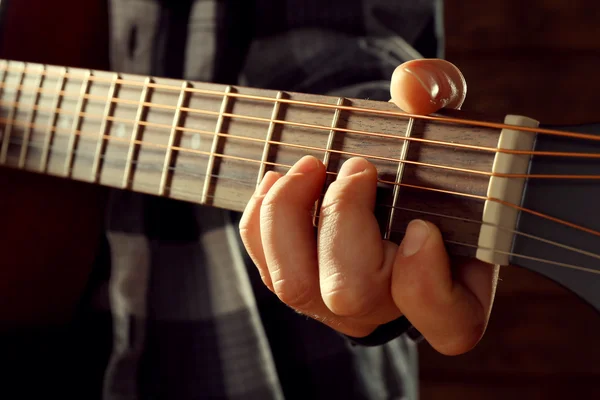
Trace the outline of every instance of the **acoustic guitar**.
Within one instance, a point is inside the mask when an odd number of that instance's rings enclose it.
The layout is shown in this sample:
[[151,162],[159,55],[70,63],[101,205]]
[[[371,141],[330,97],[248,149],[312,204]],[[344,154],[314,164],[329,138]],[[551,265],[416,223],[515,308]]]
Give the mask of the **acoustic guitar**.
[[[358,155],[367,158],[379,169],[379,181],[376,211],[384,237],[398,243],[408,222],[416,217],[428,219],[440,227],[452,257],[474,257],[493,264],[518,266],[543,274],[572,291],[595,308],[600,310],[600,215],[597,208],[600,195],[600,126],[591,125],[558,129],[544,126],[529,118],[511,115],[499,119],[446,111],[424,117],[403,112],[391,103],[276,91],[5,60],[0,60],[0,166],[123,190],[127,190],[241,212],[267,170],[285,171],[303,155],[311,154],[323,160],[331,184],[344,160]],[[319,219],[318,202],[313,213],[315,225]]]

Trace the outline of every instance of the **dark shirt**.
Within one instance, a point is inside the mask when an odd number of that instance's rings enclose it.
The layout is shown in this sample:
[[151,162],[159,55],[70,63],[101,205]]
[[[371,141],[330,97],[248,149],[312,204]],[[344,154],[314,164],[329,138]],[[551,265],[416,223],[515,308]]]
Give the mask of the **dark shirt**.
[[[107,309],[112,315],[112,347],[104,377],[104,399],[416,399],[418,395],[418,374],[416,346],[406,335],[377,347],[358,346],[329,328],[292,311],[265,288],[241,244],[237,228],[238,214],[150,196],[114,191],[107,220],[105,255],[97,268],[109,270],[107,285],[98,280],[97,292],[108,291]],[[114,71],[318,94],[389,100],[389,80],[395,67],[410,58],[436,56],[439,43],[436,33],[438,11],[435,0],[179,0],[110,0],[111,67]]]

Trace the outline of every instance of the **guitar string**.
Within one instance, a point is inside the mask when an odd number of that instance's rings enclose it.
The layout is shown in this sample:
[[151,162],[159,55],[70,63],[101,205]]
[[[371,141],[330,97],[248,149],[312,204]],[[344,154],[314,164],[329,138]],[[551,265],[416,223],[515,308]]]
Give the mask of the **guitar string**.
[[[447,239],[443,239],[443,241],[450,244],[489,251],[497,254],[526,259],[529,260],[573,270],[595,274],[600,274],[600,270],[596,270],[591,268],[583,267],[577,265],[559,262],[538,257],[530,256],[518,253],[502,251],[494,248],[476,245]],[[546,241],[545,239],[539,238],[533,235],[528,235],[530,238],[538,240]],[[395,233],[405,234],[405,231],[399,230],[392,230]],[[575,250],[573,251],[582,252],[578,249],[572,248]],[[596,258],[600,257],[592,253],[595,259]],[[208,197],[214,198],[216,196],[210,195]],[[177,191],[182,191],[184,190],[177,189]],[[218,178],[222,178],[222,176],[217,176]],[[145,184],[141,184],[141,186],[146,186]],[[447,218],[452,216],[443,216]],[[234,201],[240,203],[242,202],[236,201]],[[422,211],[416,211],[420,213]]]
[[[596,255],[596,254],[545,239],[514,230],[512,230],[496,225],[481,221],[443,214],[434,213],[403,207],[393,207],[389,205],[379,204],[378,207],[394,208],[395,209],[405,211],[410,211],[427,215],[431,215],[451,219],[460,220],[460,221],[492,226],[511,233],[521,235],[541,241],[573,251],[575,251],[588,256],[600,259],[600,255]],[[254,189],[254,185],[240,179],[236,179],[229,177],[224,177],[227,179],[236,181],[247,187]],[[192,170],[189,170],[184,173],[191,176],[206,179],[205,174],[199,174]],[[186,171],[184,167],[169,167],[169,171],[178,172]],[[13,137],[10,143],[18,146],[23,144],[20,142]],[[383,183],[394,185],[394,182],[383,181]],[[38,147],[32,142],[30,142],[30,146],[34,148]],[[211,178],[220,178],[220,175],[211,175]],[[335,172],[327,171],[328,174],[335,175]],[[163,169],[157,166],[155,170],[160,171]],[[134,164],[138,164],[135,160]]]
[[[433,145],[489,152],[522,155],[550,156],[559,157],[594,158],[600,158],[600,154],[594,153],[564,152],[541,151],[531,150],[518,150],[506,149],[441,141],[421,138],[400,136],[389,134],[350,129],[312,124],[270,119],[232,113],[223,113],[222,115],[226,117],[243,119],[280,124],[284,125],[310,128],[329,131],[333,130],[336,131],[361,135],[388,138],[397,140],[421,142]],[[109,99],[111,103],[120,103],[148,107],[167,109],[176,111],[177,107],[164,104],[149,102],[142,102],[113,97]],[[46,92],[64,97],[81,97],[81,94],[72,93],[62,90],[58,91],[30,86],[19,85],[10,87],[20,90],[26,88],[35,92]],[[215,116],[219,116],[219,112],[183,107],[178,108],[183,112]],[[103,96],[88,94],[84,94],[83,98],[100,100],[106,103],[107,99]],[[0,82],[0,88],[4,88],[6,84]],[[19,103],[11,103],[5,102],[6,105],[15,104],[18,106]]]
[[[537,236],[516,230],[509,229],[498,225],[482,221],[439,213],[431,212],[403,207],[382,204],[378,204],[377,207],[393,208],[397,210],[412,212],[424,215],[436,216],[449,219],[462,221],[479,225],[487,225],[511,233],[519,235],[554,246],[578,253],[596,259],[600,259],[600,255]],[[444,239],[446,242],[486,250],[492,251],[496,253],[519,257],[569,268],[591,272],[600,273],[600,271],[574,265],[575,264],[567,264],[533,257],[517,253],[508,253],[492,248]],[[243,180],[220,174],[211,174],[210,178],[225,179],[237,182],[254,190],[255,186]],[[163,167],[158,167],[157,164],[144,164],[134,161],[137,168],[146,167],[143,169],[153,169],[157,171],[161,171]],[[183,173],[185,173],[191,176],[205,179],[205,174],[198,173],[194,170],[189,170]],[[197,194],[178,188],[174,192],[183,193],[187,193],[190,198],[196,198]],[[245,207],[246,202],[236,200],[229,201]],[[172,171],[181,171],[186,169],[180,167],[168,167]],[[149,189],[151,186],[144,183],[136,183],[136,187],[144,186]],[[19,146],[22,142],[15,140],[11,140],[11,144]],[[404,231],[398,230],[393,230],[394,233],[405,233]],[[33,148],[40,150],[41,146],[32,145]],[[112,164],[122,164],[119,162],[110,160]],[[174,188],[166,186],[166,190],[170,191]],[[105,156],[100,156],[105,161],[109,159]],[[211,198],[217,198],[213,195],[207,195]],[[149,190],[149,194],[153,194],[153,190]]]
[[[362,109],[354,107],[334,107],[331,108],[346,109],[353,111],[360,111],[372,113],[412,117],[416,119],[427,119],[436,121],[484,126],[492,127],[501,129],[508,128],[517,129],[523,131],[530,131],[535,133],[552,134],[569,137],[574,137],[592,140],[599,140],[598,137],[589,135],[572,133],[561,131],[546,130],[538,128],[533,129],[529,128],[504,124],[485,123],[481,122],[465,120],[453,118],[442,118],[431,116],[412,115],[407,113],[399,113],[379,112],[375,110]],[[521,257],[552,264],[583,270],[594,273],[600,273],[599,271],[592,270],[562,263],[558,263],[551,261],[512,253],[502,252],[490,248],[493,252],[508,254],[514,256]],[[303,104],[313,106],[330,106],[326,104],[320,104],[309,102],[301,102],[290,100],[289,103],[294,104]],[[273,101],[274,99],[259,97],[261,96],[251,96],[239,95],[237,97],[248,98],[253,98],[256,100]],[[448,240],[446,242],[469,247],[480,248],[482,247]],[[163,88],[175,90],[179,90],[179,87],[166,87],[166,85],[159,85]],[[211,94],[222,96],[224,93],[215,92]],[[326,128],[331,131],[331,126]],[[280,101],[284,103],[287,101]],[[558,155],[556,153],[551,155]],[[594,156],[592,153],[590,156]]]
[[[179,132],[187,132],[205,135],[223,137],[259,143],[262,145],[271,144],[288,147],[361,157],[377,160],[441,169],[490,177],[510,178],[519,179],[523,178],[536,179],[600,180],[600,175],[547,174],[529,174],[499,173],[437,164],[427,163],[411,160],[399,159],[374,155],[318,147],[250,137],[221,132],[217,132],[177,126],[173,129]],[[20,102],[8,102],[0,100],[0,105],[7,105],[13,107],[17,107],[22,111],[47,111],[53,114],[70,115],[81,117],[131,124],[171,130],[174,126],[165,124],[153,123],[146,121],[137,121],[130,119],[91,113],[85,111],[77,112],[56,108],[45,107],[26,103],[24,108]],[[15,125],[15,121],[0,117],[0,122]],[[265,118],[257,118],[265,122],[276,122],[278,121]],[[239,117],[239,115],[222,113],[226,117]],[[592,154],[596,157],[600,159],[600,154]],[[81,132],[85,135],[99,135]],[[181,151],[189,151],[189,149],[182,148]],[[397,136],[389,135],[394,138],[400,138]],[[220,115],[216,111],[214,115]],[[108,139],[111,135],[105,135]],[[256,117],[249,117],[256,120]]]
[[[285,103],[291,104],[350,111],[435,121],[437,122],[479,126],[497,129],[509,129],[533,133],[537,133],[599,141],[600,137],[595,135],[540,128],[534,128],[522,126],[446,117],[426,116],[397,111],[376,110],[351,106],[340,106],[323,103],[302,101],[287,99],[278,99],[260,96],[220,92],[201,89],[189,88],[182,90],[180,86],[173,86],[151,83],[146,86],[153,88],[158,88],[194,93],[199,93],[223,97],[226,96],[263,101]],[[311,124],[269,119],[236,114],[224,113],[223,116],[244,119],[317,129],[350,133],[370,136],[385,137],[400,140],[422,142],[438,145],[497,153],[561,157],[600,158],[600,154],[594,153],[558,152],[527,150],[515,150],[440,141],[411,137],[405,137],[387,134]],[[106,97],[89,94],[84,95],[36,87],[18,85],[13,88],[20,90],[24,88],[37,92],[49,92],[54,95],[67,96],[73,96],[106,101]],[[132,104],[132,105],[177,110],[176,106],[122,99],[113,97],[108,101],[117,103]],[[130,81],[119,79],[105,79],[95,76],[91,76],[89,81],[114,82],[121,85],[143,86],[143,82]],[[185,107],[179,107],[180,111],[192,113],[219,116],[218,112],[196,109]],[[70,77],[69,73],[64,73],[65,78]],[[2,82],[0,88],[5,87],[6,83]],[[64,75],[57,73],[53,73],[57,75]],[[46,75],[50,72],[46,71]]]
[[[541,213],[538,213],[532,210],[528,210],[507,202],[501,200],[490,198],[486,198],[483,196],[477,196],[469,195],[465,193],[453,192],[455,194],[472,197],[478,198],[484,200],[496,201],[507,206],[519,209],[519,210],[531,213],[538,216],[552,220],[552,221],[561,223],[567,226],[570,226],[580,230],[600,236],[598,232],[578,225],[570,223],[566,221],[562,221],[559,219],[547,216]],[[433,190],[439,192],[449,192],[436,189],[419,187],[417,188],[424,189],[428,189]],[[184,151],[189,150],[181,148],[172,148],[175,150]],[[272,101],[276,99],[264,98],[265,101]],[[21,72],[25,73],[25,68],[23,68]],[[108,140],[112,140],[115,138],[109,137]],[[395,162],[401,162],[401,160],[395,160]],[[393,184],[398,185],[402,185],[394,182]],[[247,159],[247,161],[257,161],[255,160],[251,160]],[[418,187],[413,185],[406,185],[409,186]],[[565,133],[560,131],[556,131],[560,133]],[[231,158],[231,156],[228,157]]]
[[518,253],[508,252],[491,248],[481,247],[465,243],[457,242],[450,240],[445,241],[448,243],[470,247],[475,247],[480,249],[485,250],[491,251],[497,254],[507,255],[513,257],[521,258],[533,261],[541,262],[553,265],[570,269],[578,270],[584,272],[600,275],[600,270],[596,270],[571,264],[554,261],[545,259],[540,257],[536,257],[519,254]]
[[[521,236],[538,241],[583,255],[600,260],[600,254],[598,254],[561,243],[523,232],[507,228],[500,225],[472,219],[445,214],[426,211],[398,206],[393,206],[385,204],[377,204],[376,207],[383,207],[403,211],[438,217],[476,224],[480,226],[487,226],[495,228],[502,231]],[[403,233],[403,231],[394,230],[391,232],[398,232]],[[315,216],[318,220],[319,215]]]
[[[469,125],[499,129],[514,129],[534,133],[576,138],[596,141],[600,141],[597,135],[543,128],[535,128],[516,125],[442,116],[413,114],[401,111],[390,111],[351,106],[339,106],[325,103],[310,101],[302,101],[290,99],[275,99],[270,97],[237,93],[228,93],[205,89],[197,89],[192,87],[185,90],[185,92],[203,94],[221,97],[226,96],[248,99],[273,103],[276,102],[320,108],[336,109],[373,114],[396,116],[455,124]],[[31,76],[48,76],[52,75],[63,76],[68,79],[84,79],[86,74],[74,74],[68,71],[69,67],[64,67],[65,72],[54,72],[45,68],[41,71],[25,72],[25,68],[9,67],[8,64],[15,61],[4,60],[6,66],[0,66],[0,71],[24,72]],[[152,88],[163,89],[181,92],[181,85],[158,84],[151,82],[147,87]],[[141,81],[120,78],[115,80],[118,85],[141,86],[145,84]],[[89,81],[112,83],[114,78],[104,78],[92,75]],[[40,67],[44,64],[32,64]],[[22,63],[26,66],[31,63]],[[99,71],[107,73],[109,71]]]
[[[366,113],[401,117],[455,124],[468,125],[500,129],[509,129],[535,133],[596,141],[600,141],[600,136],[596,135],[543,128],[535,128],[508,124],[442,116],[413,114],[401,111],[376,110],[362,107],[336,105],[318,102],[287,99],[279,99],[263,96],[235,93],[227,93],[214,90],[191,88],[183,90],[187,93],[195,93],[222,97],[226,96],[274,103],[276,102],[320,108],[335,109]],[[25,73],[36,77],[37,75],[48,76],[52,75],[63,76],[68,79],[87,79],[86,74],[74,74],[68,71],[69,67],[64,67],[64,72],[54,72],[46,69]],[[179,92],[183,91],[180,85],[159,84],[152,82],[146,86],[150,88],[170,90]],[[25,67],[21,68],[7,66],[15,61],[4,60],[5,66],[0,66],[0,71],[24,72],[29,63],[23,63]],[[145,86],[142,81],[121,78],[114,80],[118,85]],[[90,81],[112,83],[113,79],[90,75]],[[40,64],[32,64],[42,67],[48,65]]]
[[[600,270],[593,269],[556,261],[544,259],[545,258],[531,256],[510,252],[499,250],[494,248],[486,247],[455,241],[447,239],[444,239],[444,242],[451,244],[463,246],[478,249],[490,251],[494,252],[496,254],[507,255],[513,257],[521,258],[532,261],[540,262],[552,265],[584,272],[600,275]],[[397,233],[405,234],[405,231],[393,231]]]
[[[465,222],[476,224],[482,226],[488,226],[513,234],[525,237],[567,250],[571,251],[593,258],[600,260],[600,254],[598,254],[561,243],[523,232],[511,229],[495,224],[483,221],[479,221],[467,218],[432,212],[419,210],[406,207],[395,206],[397,207],[392,207],[397,210],[410,212],[450,219]],[[391,206],[382,204],[377,206],[384,207],[391,207]]]
[[[422,190],[426,190],[438,193],[444,193],[486,201],[492,201],[557,223],[591,234],[600,237],[600,232],[583,226],[519,206],[515,204],[491,197],[461,192],[396,182],[378,179],[379,183],[385,183],[398,186],[402,186]],[[244,157],[221,154],[192,149],[187,149],[177,146],[169,146],[152,143],[145,143],[141,140],[136,139],[132,140],[106,135],[101,135],[104,139],[109,141],[124,142],[128,145],[132,143],[142,146],[156,147],[172,151],[179,151],[206,155],[210,155],[224,159],[229,159],[241,161],[282,167],[290,169],[293,166],[284,164],[252,159]],[[13,125],[19,125],[35,129],[38,125],[34,123],[27,123],[13,120]],[[88,134],[79,130],[75,130],[68,133],[82,136],[89,135],[98,138],[99,134]],[[59,134],[59,130],[55,127],[51,127],[51,131]],[[327,174],[338,175],[334,172],[326,171]]]

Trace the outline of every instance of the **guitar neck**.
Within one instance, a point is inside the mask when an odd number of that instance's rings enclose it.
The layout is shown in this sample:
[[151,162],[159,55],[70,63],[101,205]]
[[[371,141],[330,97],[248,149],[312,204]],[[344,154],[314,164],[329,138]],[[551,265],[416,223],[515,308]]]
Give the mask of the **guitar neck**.
[[474,255],[480,235],[480,224],[467,221],[481,221],[485,202],[477,197],[486,196],[496,152],[478,148],[497,149],[500,133],[497,129],[420,120],[400,116],[397,107],[391,103],[284,92],[70,68],[2,61],[0,65],[0,121],[2,125],[0,164],[29,171],[241,212],[258,184],[268,169],[284,173],[302,156],[309,154],[323,160],[327,167],[329,184],[345,160],[355,156],[367,157],[378,168],[380,181],[376,213],[380,220],[384,236],[393,240],[401,238],[405,224],[416,217],[424,217],[439,225],[456,255]]
[[[439,226],[451,256],[471,256],[496,265],[518,265],[540,273],[562,283],[600,310],[596,279],[589,279],[589,273],[598,270],[597,241],[600,223],[596,216],[598,187],[583,180],[557,179],[526,179],[528,173],[600,176],[597,158],[531,157],[533,151],[598,153],[600,144],[589,136],[536,136],[537,122],[523,117],[506,116],[504,125],[480,123],[458,114],[459,119],[415,117],[401,112],[392,103],[285,92],[32,64],[0,60],[0,165],[41,174],[242,212],[260,180],[269,169],[282,173],[307,153],[323,160],[329,174],[325,187],[332,182],[344,161],[357,155],[368,159],[378,168],[379,180],[375,213],[384,238],[399,243],[409,222],[416,218],[424,218]],[[318,222],[318,207],[314,207],[313,222]],[[574,221],[581,230],[559,221]]]

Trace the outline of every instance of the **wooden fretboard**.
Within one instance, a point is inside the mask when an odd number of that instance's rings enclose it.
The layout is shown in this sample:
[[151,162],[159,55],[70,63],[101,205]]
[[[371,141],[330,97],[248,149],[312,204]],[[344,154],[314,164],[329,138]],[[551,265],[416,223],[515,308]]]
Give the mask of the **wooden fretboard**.
[[[495,153],[451,147],[452,143],[497,147],[499,130],[429,122],[392,115],[399,109],[391,103],[254,89],[140,76],[7,61],[0,61],[0,113],[1,133],[0,164],[19,169],[237,211],[242,211],[264,173],[269,170],[284,172],[303,155],[311,154],[323,160],[329,171],[329,183],[346,159],[358,155],[368,158],[378,168],[381,180],[377,211],[385,237],[400,239],[407,222],[416,217],[424,217],[439,225],[447,240],[465,245],[449,245],[454,254],[474,255],[480,225],[463,219],[480,221],[484,201],[462,196],[421,189],[426,188],[486,196],[489,176],[451,170],[444,166],[490,172]],[[354,108],[389,111],[387,115],[359,111]],[[427,143],[423,140],[444,142],[451,145]],[[423,166],[414,163],[434,164],[440,167]]]

